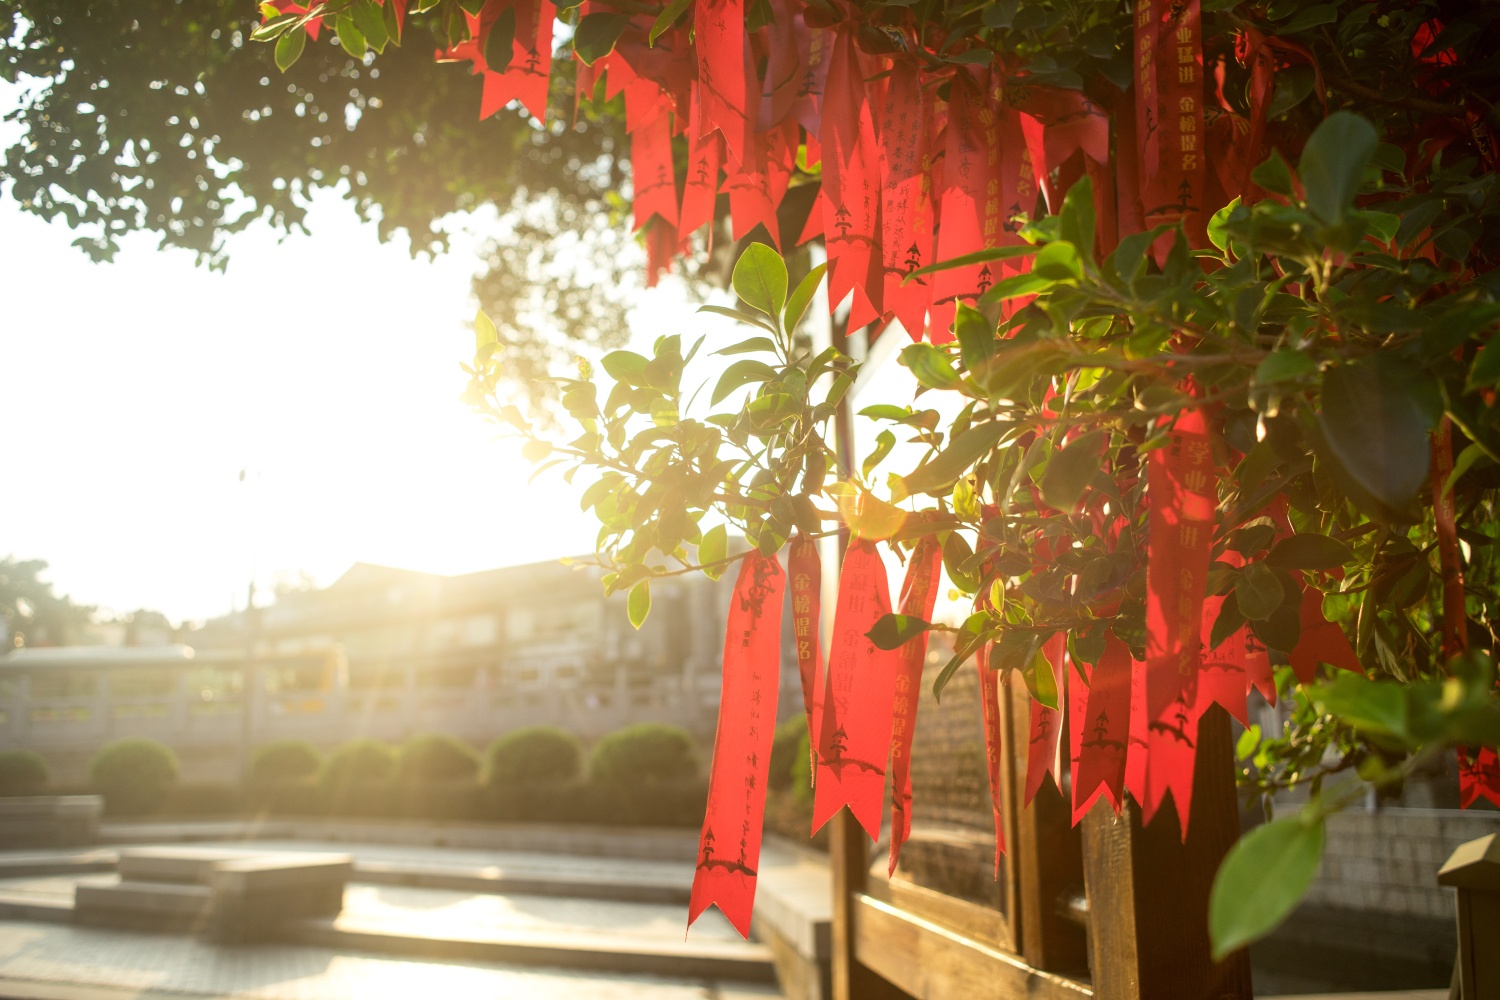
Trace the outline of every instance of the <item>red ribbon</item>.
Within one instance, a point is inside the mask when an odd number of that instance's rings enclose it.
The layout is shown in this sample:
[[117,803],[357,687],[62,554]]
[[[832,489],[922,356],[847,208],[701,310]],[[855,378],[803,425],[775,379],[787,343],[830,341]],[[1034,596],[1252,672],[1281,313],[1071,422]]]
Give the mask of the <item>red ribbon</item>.
[[1001,858],[1006,851],[1003,818],[1002,760],[1003,744],[1000,707],[999,672],[991,667],[989,662],[990,646],[980,648],[976,661],[978,671],[983,725],[986,751],[986,765],[994,824],[996,848],[993,874],[998,878]]
[[[910,836],[912,791],[910,771],[910,762],[923,673],[928,647],[928,634],[924,632],[900,647],[893,699],[891,758],[892,780],[890,852],[888,875],[895,872],[902,846]],[[920,540],[909,561],[901,595],[900,614],[927,621],[931,619],[936,600],[941,566],[941,548],[931,535]]]
[[[1005,202],[1000,189],[1002,144],[1016,135],[1001,135],[999,111],[986,100],[985,89],[989,76],[980,69],[957,71],[952,80],[940,187],[935,187],[940,201],[937,259],[948,260],[1000,244]],[[933,328],[946,330],[951,325],[958,301],[972,305],[997,279],[997,265],[976,264],[958,268],[948,268],[933,275]],[[986,204],[993,195],[993,211],[986,213]]]
[[[487,38],[488,27],[506,6],[514,7],[516,22],[511,61],[504,73],[494,73],[485,68],[480,118],[486,118],[502,109],[512,100],[518,101],[539,121],[545,119],[552,53],[552,30],[557,10],[551,0],[514,0],[510,3],[490,1],[481,12]],[[483,65],[482,49],[475,48],[476,65]]]
[[743,936],[748,938],[759,863],[767,775],[776,719],[784,575],[777,561],[751,549],[742,562],[729,609],[723,660],[723,685],[710,776],[708,799],[689,904],[689,927],[709,905],[716,905]]
[[1100,797],[1107,799],[1117,814],[1121,806],[1124,793],[1131,718],[1131,659],[1127,646],[1111,633],[1107,633],[1103,653],[1088,677],[1088,686],[1072,683],[1069,691],[1080,692],[1069,698],[1074,721],[1070,730],[1075,765],[1072,783],[1074,824],[1078,823]]
[[873,542],[859,538],[851,543],[842,566],[819,741],[812,828],[815,833],[843,806],[847,806],[873,841],[879,837],[886,769],[891,740],[894,684],[900,658],[896,651],[879,650],[866,635],[891,608],[885,565]]
[[1202,101],[1203,62],[1200,0],[1142,0],[1137,7],[1137,123],[1143,205],[1146,225],[1178,220],[1200,211],[1203,205],[1203,158],[1204,124]]
[[931,164],[927,141],[926,98],[922,92],[918,69],[903,60],[894,67],[888,83],[881,118],[881,159],[883,192],[881,232],[884,304],[891,309],[914,340],[921,340],[925,329],[931,276],[909,278],[913,271],[932,263],[934,223],[929,174]]
[[1058,788],[1062,788],[1061,741],[1063,729],[1063,717],[1061,693],[1066,682],[1064,676],[1066,660],[1066,634],[1059,632],[1048,639],[1040,651],[1037,669],[1047,669],[1051,672],[1054,690],[1059,692],[1059,709],[1049,708],[1033,697],[1030,702],[1027,768],[1024,805],[1030,805],[1045,778],[1050,774]]
[[823,232],[829,260],[828,299],[831,312],[853,293],[848,329],[855,330],[880,318],[883,286],[877,242],[880,230],[880,156],[872,109],[857,48],[850,29],[840,29],[834,43],[823,101],[821,127]]
[[[716,197],[719,189],[719,173],[722,160],[723,136],[716,131],[705,134],[700,133],[701,116],[697,109],[700,90],[696,85],[692,89],[690,118],[687,130],[689,157],[678,224],[681,238],[686,243],[692,232],[713,221]],[[706,249],[711,249],[713,227],[710,225],[705,237]]]
[[751,105],[752,94],[758,100],[759,88],[747,59],[743,0],[706,0],[696,6],[695,21],[700,119],[699,135],[704,135],[716,128],[723,133],[729,157],[742,164],[749,155],[752,136]]
[[823,663],[820,640],[821,564],[816,542],[799,532],[791,545],[789,557],[789,573],[791,581],[792,619],[805,712],[810,740],[815,744],[818,738],[823,678]]
[[1363,669],[1354,650],[1340,627],[1326,619],[1322,611],[1322,592],[1311,586],[1304,588],[1300,609],[1300,636],[1295,648],[1289,655],[1289,662],[1299,681],[1305,685],[1314,682],[1318,662],[1325,662],[1341,669],[1363,674]]
[[[1200,669],[1198,681],[1203,693],[1202,705],[1219,704],[1243,725],[1249,727],[1247,699],[1251,683],[1247,675],[1247,655],[1251,634],[1247,626],[1242,626],[1217,646],[1210,647],[1212,630],[1227,595],[1206,595],[1202,610]],[[1222,562],[1236,567],[1244,565],[1244,558],[1237,552],[1228,549],[1219,557]],[[1268,657],[1265,666],[1269,669]]]
[[[642,228],[654,214],[674,228],[679,220],[679,204],[672,155],[671,116],[663,109],[645,124],[637,128],[632,135],[632,173],[634,186],[633,213],[635,228]],[[627,92],[627,104],[632,95]]]

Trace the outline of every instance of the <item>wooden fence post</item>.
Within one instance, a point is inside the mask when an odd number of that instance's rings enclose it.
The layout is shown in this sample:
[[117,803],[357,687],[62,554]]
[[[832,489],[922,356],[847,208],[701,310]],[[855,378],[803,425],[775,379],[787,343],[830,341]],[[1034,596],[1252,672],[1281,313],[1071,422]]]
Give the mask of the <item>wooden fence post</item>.
[[1138,807],[1130,801],[1117,819],[1102,802],[1083,823],[1083,860],[1089,903],[1090,942],[1094,996],[1100,1000],[1250,1000],[1252,995],[1248,952],[1242,949],[1221,963],[1212,962],[1208,931],[1208,900],[1212,881],[1222,858],[1239,834],[1229,716],[1216,705],[1201,719],[1190,829],[1184,844],[1174,808],[1165,804],[1149,827],[1142,827]]

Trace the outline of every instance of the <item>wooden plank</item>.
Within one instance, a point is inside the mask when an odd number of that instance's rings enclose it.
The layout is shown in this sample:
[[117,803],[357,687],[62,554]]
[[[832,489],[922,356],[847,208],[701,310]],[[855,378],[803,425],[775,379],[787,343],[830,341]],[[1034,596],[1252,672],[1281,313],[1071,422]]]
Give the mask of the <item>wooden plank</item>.
[[1173,805],[1165,804],[1149,827],[1142,827],[1137,806],[1129,800],[1118,819],[1102,801],[1083,823],[1084,866],[1090,910],[1092,979],[1096,996],[1104,1000],[1248,1000],[1252,996],[1248,952],[1242,949],[1218,965],[1212,961],[1207,926],[1208,899],[1215,871],[1239,832],[1229,717],[1216,705],[1201,719],[1190,831],[1184,844]]
[[1032,967],[1051,971],[1087,973],[1088,947],[1086,931],[1079,924],[1066,916],[1066,900],[1084,886],[1081,832],[1072,825],[1070,805],[1054,782],[1046,779],[1030,805],[1019,809],[1023,797],[1029,742],[1030,692],[1013,673],[1001,688],[1008,693],[1013,737],[1009,740],[1011,764],[1014,774],[1012,807],[1019,810],[1015,824],[1016,836],[1011,852],[1017,863],[1017,893],[1013,896],[1019,954]]
[[929,921],[961,935],[1002,950],[1013,950],[1006,915],[999,910],[909,882],[874,877],[868,880],[865,892],[872,897],[897,909]]
[[856,949],[857,919],[856,900],[864,894],[869,863],[869,842],[863,830],[845,807],[830,820],[830,864],[833,877],[833,903],[831,937],[832,988],[834,1000],[901,1000],[907,995],[875,973],[859,959]]
[[897,909],[862,893],[853,900],[857,959],[919,1000],[946,1000],[950,998],[1007,1000],[1024,997],[1034,1000],[1076,1000],[1093,995],[1087,984],[1067,977],[1030,968],[1021,958],[988,946]]

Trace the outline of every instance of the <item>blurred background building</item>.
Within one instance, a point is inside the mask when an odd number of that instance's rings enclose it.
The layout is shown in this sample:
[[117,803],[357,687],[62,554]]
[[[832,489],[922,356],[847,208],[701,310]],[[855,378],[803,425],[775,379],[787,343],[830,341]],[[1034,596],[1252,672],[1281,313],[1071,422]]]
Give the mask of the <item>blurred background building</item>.
[[[361,562],[327,588],[283,591],[274,604],[218,618],[185,632],[147,628],[92,638],[103,646],[25,646],[0,657],[0,747],[26,747],[46,755],[58,782],[82,782],[91,756],[107,742],[136,735],[159,740],[176,750],[187,780],[212,781],[236,779],[248,749],[279,739],[303,738],[324,749],[363,736],[396,743],[422,732],[446,733],[482,746],[508,729],[535,724],[561,725],[587,742],[631,722],[658,721],[682,725],[709,745],[717,712],[724,624],[733,578],[713,582],[696,573],[652,582],[652,613],[638,632],[627,622],[624,593],[605,598],[595,568],[548,562],[446,577]],[[781,716],[800,711],[800,689],[789,627],[783,629]]]

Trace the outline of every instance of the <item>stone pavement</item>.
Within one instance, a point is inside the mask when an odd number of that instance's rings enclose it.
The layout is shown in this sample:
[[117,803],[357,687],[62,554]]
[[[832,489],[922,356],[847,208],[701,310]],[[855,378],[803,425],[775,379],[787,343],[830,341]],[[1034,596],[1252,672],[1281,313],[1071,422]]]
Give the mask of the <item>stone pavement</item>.
[[122,1000],[177,996],[270,1000],[401,1000],[424,997],[465,1000],[739,1000],[770,1000],[780,995],[774,988],[639,976],[604,975],[469,962],[433,962],[342,953],[331,949],[289,945],[213,946],[191,938],[54,925],[0,922],[0,997]]

